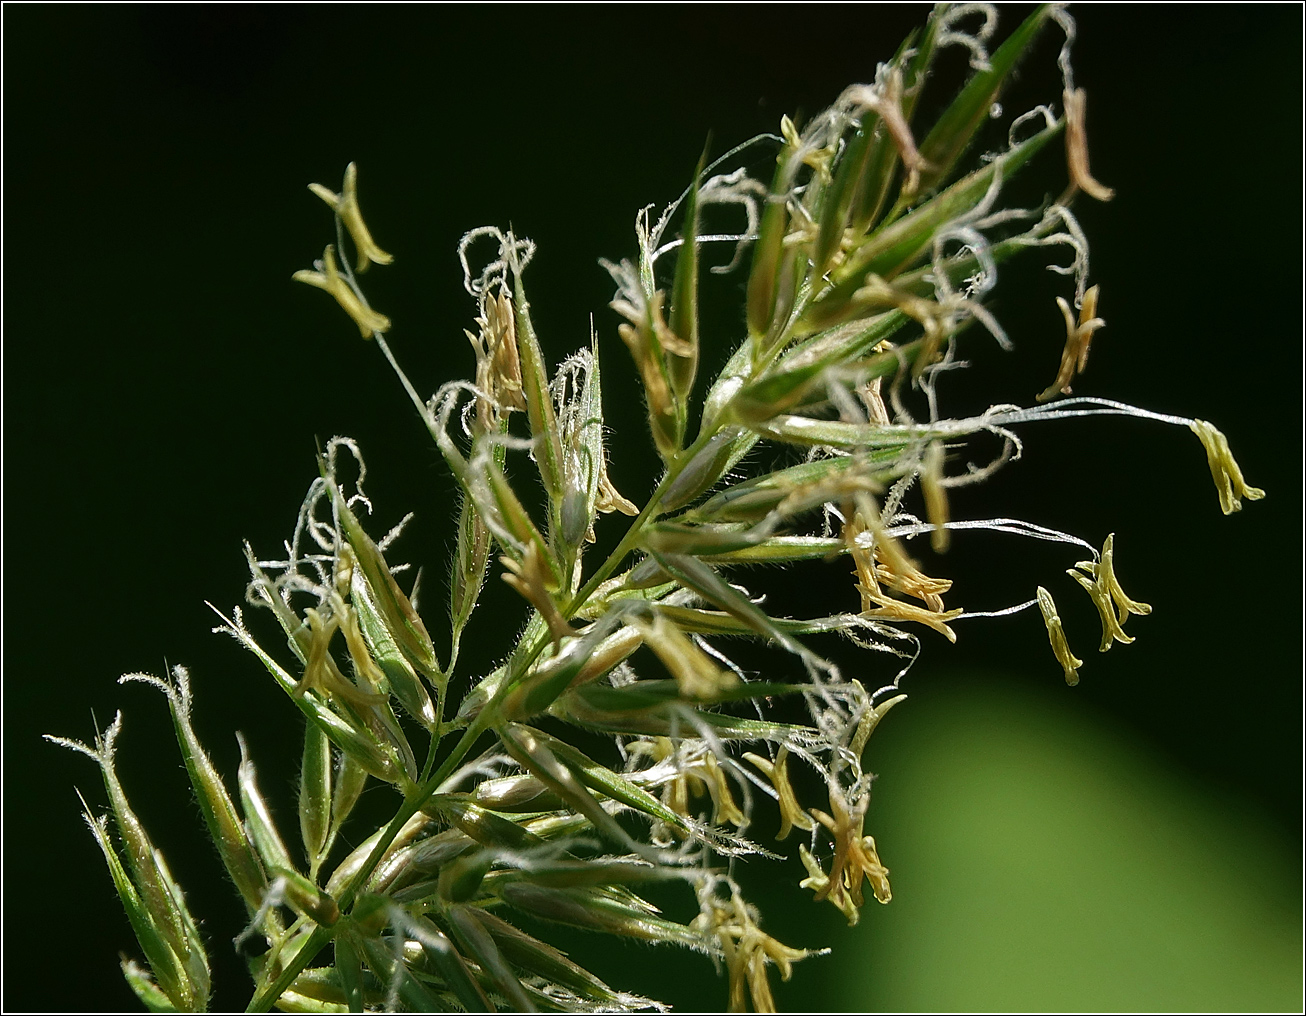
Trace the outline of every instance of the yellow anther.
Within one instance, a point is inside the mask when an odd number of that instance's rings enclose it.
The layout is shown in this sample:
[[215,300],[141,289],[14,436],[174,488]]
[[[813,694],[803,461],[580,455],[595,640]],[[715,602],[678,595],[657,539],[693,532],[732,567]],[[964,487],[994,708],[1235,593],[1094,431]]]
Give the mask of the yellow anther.
[[920,324],[924,330],[912,369],[913,379],[919,379],[926,367],[936,362],[940,345],[949,332],[948,323],[949,314],[941,303],[918,296],[887,281],[876,273],[869,273],[866,278],[864,285],[853,294],[853,302],[896,308]]
[[640,633],[644,642],[657,656],[676,681],[680,696],[692,700],[714,700],[723,693],[739,684],[738,676],[717,666],[707,654],[673,623],[660,613],[656,613],[651,621],[636,619],[631,623]]
[[615,511],[631,517],[639,515],[639,508],[632,502],[617,491],[610,479],[604,462],[601,466],[596,504],[596,508],[599,512],[608,513]]
[[465,330],[476,357],[476,385],[493,403],[482,397],[477,398],[477,424],[481,433],[497,431],[500,411],[525,410],[526,406],[512,307],[506,293],[487,297],[483,304],[483,316],[476,319],[480,334]]
[[[367,652],[357,628],[352,609],[337,594],[331,597],[332,605],[329,609],[306,608],[305,615],[309,636],[309,643],[303,675],[292,693],[297,696],[313,689],[330,698],[346,701],[356,706],[369,706],[383,704],[388,696],[360,688],[345,677],[331,656],[329,647],[336,631],[342,627],[342,618],[346,627],[352,624],[352,631],[346,631],[346,638],[355,637],[358,643],[349,645],[352,654],[356,647],[367,664],[371,665],[372,670],[359,675],[371,683],[373,672],[379,672]],[[356,669],[360,664],[355,660]]]
[[1129,614],[1145,615],[1151,613],[1152,607],[1148,604],[1132,600],[1123,590],[1114,572],[1114,534],[1110,534],[1106,539],[1099,561],[1079,561],[1075,570],[1068,570],[1068,574],[1083,586],[1088,592],[1100,614],[1103,630],[1103,635],[1100,651],[1106,652],[1115,640],[1127,644],[1135,640],[1124,634],[1122,626]]
[[857,729],[850,744],[850,749],[855,757],[860,757],[870,736],[883,718],[894,706],[907,698],[907,694],[900,694],[881,702],[878,706],[866,710],[859,721]]
[[1238,465],[1233,458],[1226,439],[1222,432],[1206,421],[1194,420],[1188,426],[1199,437],[1207,454],[1209,466],[1218,491],[1222,511],[1227,515],[1242,509],[1241,499],[1258,500],[1265,496],[1263,489],[1247,486]]
[[[921,572],[895,539],[884,532],[869,498],[859,499],[857,512],[844,528],[844,536],[855,565],[862,602],[861,616],[873,619],[918,622],[933,628],[955,643],[955,634],[946,622],[964,613],[960,608],[944,612],[941,594],[950,588],[951,580],[930,578]],[[880,589],[881,580],[890,588],[922,600],[926,607],[919,607],[887,595]],[[873,535],[873,545],[868,545],[863,533]]]
[[943,475],[944,449],[943,441],[935,440],[928,445],[923,457],[921,476],[922,493],[925,501],[927,519],[935,527],[931,533],[931,547],[937,553],[945,553],[949,545],[949,531],[945,528],[949,518],[949,511],[946,488],[942,485]]
[[356,270],[360,273],[365,272],[371,262],[384,265],[392,263],[393,257],[379,248],[372,238],[361,214],[357,199],[357,177],[356,164],[351,162],[346,168],[342,193],[337,195],[321,184],[309,184],[310,189],[333,209],[348,231],[354,243],[357,254]]
[[1105,325],[1105,321],[1096,316],[1099,292],[1099,286],[1093,286],[1085,293],[1077,323],[1067,302],[1061,297],[1056,298],[1064,318],[1067,332],[1067,337],[1058,374],[1053,384],[1036,397],[1036,401],[1044,402],[1059,394],[1071,394],[1070,383],[1074,376],[1085,370],[1093,333]]
[[1119,620],[1122,625],[1128,614],[1145,615],[1152,613],[1152,607],[1148,604],[1132,600],[1123,591],[1114,572],[1113,556],[1114,552],[1114,534],[1110,534],[1105,541],[1098,568],[1098,575],[1119,610]]
[[1038,586],[1037,591],[1037,602],[1047,628],[1051,645],[1058,661],[1063,667],[1067,684],[1073,687],[1080,681],[1076,669],[1082,665],[1082,661],[1076,658],[1070,650],[1066,637],[1051,594],[1044,587]]
[[743,758],[749,761],[763,773],[772,784],[778,795],[781,823],[776,837],[777,841],[785,840],[792,828],[796,827],[805,831],[811,831],[815,826],[812,818],[799,806],[787,773],[788,748],[781,746],[774,762],[753,753],[744,753]]
[[390,319],[366,306],[364,302],[339,273],[333,245],[328,245],[325,249],[320,271],[312,270],[302,270],[295,273],[292,278],[324,290],[331,294],[357,325],[363,338],[370,339],[374,333],[383,333],[391,328]]
[[665,323],[662,310],[666,294],[657,290],[644,307],[637,307],[623,300],[616,300],[610,305],[630,322],[618,326],[618,334],[628,347],[639,370],[644,386],[651,427],[660,453],[666,458],[681,451],[676,430],[677,407],[676,396],[669,382],[665,362],[666,355],[685,356],[694,352],[693,346],[677,337]]
[[1066,121],[1066,145],[1067,159],[1072,185],[1100,201],[1110,201],[1116,194],[1113,189],[1102,184],[1093,177],[1089,169],[1088,152],[1085,124],[1086,93],[1082,88],[1063,92]]
[[713,823],[719,825],[728,822],[738,828],[746,823],[745,817],[738,807],[732,795],[726,775],[715,756],[709,751],[704,757],[704,765],[707,775],[705,782],[714,807]]
[[755,909],[749,906],[735,893],[730,901],[718,900],[711,902],[693,922],[695,927],[717,938],[728,969],[730,1012],[745,1012],[750,999],[755,1012],[775,1012],[775,1005],[766,974],[766,965],[769,961],[780,970],[782,980],[789,980],[792,973],[792,964],[811,955],[810,951],[788,947],[759,929]]
[[864,798],[854,806],[849,806],[841,789],[832,783],[830,789],[831,815],[817,809],[809,809],[814,818],[831,833],[834,841],[834,852],[828,877],[805,849],[799,852],[811,876],[799,885],[814,889],[816,900],[828,899],[848,918],[850,926],[857,923],[860,908],[864,901],[862,883],[869,880],[877,902],[888,904],[892,898],[887,869],[880,861],[874,839],[862,831],[868,800]]
[[1115,640],[1127,644],[1132,643],[1135,639],[1125,634],[1116,616],[1110,596],[1099,580],[1089,577],[1094,575],[1097,567],[1093,562],[1081,562],[1077,567],[1088,567],[1088,576],[1074,569],[1068,569],[1067,573],[1086,589],[1099,613],[1102,625],[1103,633],[1099,651],[1104,653],[1110,649]]
[[956,634],[946,622],[956,618],[963,613],[962,607],[943,612],[931,611],[882,594],[874,594],[870,595],[872,602],[879,604],[878,609],[861,611],[861,616],[871,620],[908,621],[920,623],[932,628],[942,634],[951,642],[956,642]]

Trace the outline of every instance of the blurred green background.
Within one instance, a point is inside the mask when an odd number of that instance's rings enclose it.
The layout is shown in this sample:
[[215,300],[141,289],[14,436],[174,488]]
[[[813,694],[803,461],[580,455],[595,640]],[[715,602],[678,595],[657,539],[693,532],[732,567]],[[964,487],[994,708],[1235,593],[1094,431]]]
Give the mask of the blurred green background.
[[[634,211],[680,193],[710,131],[714,153],[776,125],[782,112],[813,114],[890,55],[927,6],[405,8],[209,6],[5,7],[4,1008],[111,1011],[135,1004],[117,972],[117,952],[138,953],[71,788],[103,800],[91,763],[38,741],[42,732],[84,737],[123,707],[122,779],[210,933],[219,1009],[244,1006],[246,979],[227,943],[242,919],[201,831],[156,693],[113,684],[117,674],[186,663],[195,677],[200,732],[225,773],[234,774],[239,727],[291,829],[298,723],[250,658],[216,635],[204,598],[226,608],[243,596],[242,538],[266,555],[286,537],[314,469],[314,441],[347,432],[367,453],[379,532],[413,509],[418,517],[397,550],[440,576],[452,544],[451,483],[383,361],[323,294],[289,282],[330,240],[330,217],[304,184],[337,185],[346,162],[358,160],[364,213],[396,266],[368,276],[373,303],[395,319],[393,345],[421,390],[473,369],[463,330],[472,314],[454,254],[459,235],[482,223],[510,224],[541,246],[526,280],[547,354],[558,360],[598,328],[615,444],[614,482],[633,498],[652,488],[654,464],[598,257],[630,257]],[[931,639],[904,685],[911,696],[877,731],[867,757],[879,775],[868,823],[894,876],[893,904],[868,907],[857,929],[797,887],[801,866],[743,865],[738,873],[782,941],[836,951],[802,963],[776,996],[789,1009],[1301,1009],[1301,9],[1295,6],[1077,9],[1076,81],[1088,89],[1093,168],[1118,199],[1080,207],[1107,322],[1076,391],[1214,421],[1267,499],[1223,519],[1198,442],[1186,431],[1124,419],[1028,427],[1025,457],[988,485],[956,492],[957,517],[1011,515],[1115,544],[1124,588],[1157,609],[1130,624],[1138,643],[1098,656],[1095,612],[1062,571],[1075,560],[1061,548],[975,533],[926,569],[956,578],[953,601],[983,611],[1027,599],[1038,582],[1051,587],[1084,666],[1080,687],[1067,690],[1034,615],[960,623],[956,648]],[[963,349],[973,368],[942,386],[945,407],[972,412],[992,402],[1029,402],[1054,376],[1064,334],[1052,297],[1068,287],[1032,257],[1007,269],[993,307],[1018,347],[1011,355],[972,335]],[[694,1009],[720,1008],[725,990],[705,960],[559,931],[557,938],[612,982]],[[1060,97],[1053,28],[1005,99],[1008,113]],[[468,655],[488,665],[521,608],[494,582]],[[712,280],[718,342],[704,357],[713,370],[737,336],[741,275]],[[843,564],[788,589],[796,609],[852,602]],[[1061,188],[1063,168],[1049,157],[1018,184],[1031,204]],[[868,683],[892,677],[887,660],[843,654],[845,668]],[[1003,9],[1003,32],[1030,8]]]

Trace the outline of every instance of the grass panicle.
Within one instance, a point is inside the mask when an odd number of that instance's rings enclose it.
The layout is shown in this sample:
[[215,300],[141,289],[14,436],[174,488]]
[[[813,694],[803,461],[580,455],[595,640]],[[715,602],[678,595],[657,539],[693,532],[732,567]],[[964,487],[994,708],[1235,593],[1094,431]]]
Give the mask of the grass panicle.
[[[889,902],[892,843],[879,850],[864,752],[873,731],[905,697],[898,685],[924,639],[954,640],[967,608],[908,551],[910,537],[928,535],[937,554],[975,528],[1063,543],[1092,556],[1068,569],[1100,614],[1103,650],[1135,641],[1122,624],[1152,608],[1125,595],[1115,574],[1114,536],[1098,552],[1088,541],[1013,518],[955,519],[949,490],[982,481],[1019,455],[1024,426],[1086,415],[1129,415],[1190,428],[1201,439],[1225,514],[1264,494],[1244,481],[1223,434],[1212,425],[1070,394],[1111,298],[1089,282],[1089,245],[1071,206],[1114,195],[1090,174],[1084,93],[1070,76],[1071,19],[1059,5],[1043,5],[1003,38],[990,4],[941,5],[873,76],[806,121],[781,120],[774,167],[755,179],[733,162],[744,146],[698,164],[683,195],[659,215],[639,213],[633,254],[610,263],[616,336],[632,358],[662,476],[642,504],[622,496],[608,476],[608,458],[624,451],[606,425],[595,333],[556,368],[546,360],[528,300],[533,242],[496,226],[468,231],[458,251],[472,307],[473,376],[422,395],[388,343],[396,323],[373,307],[359,282],[367,268],[392,264],[361,215],[353,162],[339,191],[311,185],[335,216],[335,243],[294,279],[327,291],[391,365],[460,489],[446,602],[425,610],[395,557],[398,534],[372,535],[361,449],[346,437],[327,442],[283,554],[266,559],[247,547],[253,627],[236,606],[219,627],[249,650],[288,699],[288,723],[304,741],[298,788],[298,841],[274,823],[245,740],[233,793],[196,737],[191,714],[204,704],[182,667],[167,679],[131,674],[163,691],[207,832],[247,911],[248,925],[231,933],[252,977],[251,1011],[642,1010],[661,1003],[620,991],[531,932],[552,923],[694,950],[723,968],[730,1009],[773,1010],[772,979],[822,951],[779,941],[734,876],[738,862],[779,858],[753,835],[762,808],[779,811],[778,841],[797,834],[801,864],[788,877],[856,924],[867,901]],[[121,718],[92,744],[52,737],[100,765],[114,822],[86,813],[145,960],[123,960],[126,981],[151,1011],[202,1011],[210,995],[207,947],[166,864],[130,806],[113,764]],[[970,343],[1011,344],[990,303],[1005,263],[1049,248],[1065,252],[1065,352],[1052,384],[1027,404],[951,418],[935,385]],[[1010,119],[1006,144],[976,157],[982,125],[1003,115],[996,102],[1041,33],[1062,31],[1062,97]],[[848,609],[830,616],[780,616],[757,594],[778,568],[794,584],[813,561],[846,561]],[[497,624],[505,642],[489,673],[470,671],[458,648],[492,572],[520,595],[524,625]],[[872,690],[845,675],[823,647],[832,634],[897,658],[900,671]],[[738,334],[719,334],[700,290],[710,272],[737,271],[744,290]],[[1068,684],[1081,677],[1051,593],[1031,576],[1029,600],[994,614],[1039,609]],[[929,93],[939,53],[964,49],[972,74],[952,98]],[[654,881],[682,888],[698,916],[675,922],[640,894]],[[352,812],[367,786],[390,787],[391,817],[380,827],[359,827]],[[726,652],[741,637],[773,648],[771,672],[755,681]],[[1038,174],[1059,197],[1024,208],[1007,200],[1012,180]],[[732,234],[711,231],[730,214],[742,220]]]

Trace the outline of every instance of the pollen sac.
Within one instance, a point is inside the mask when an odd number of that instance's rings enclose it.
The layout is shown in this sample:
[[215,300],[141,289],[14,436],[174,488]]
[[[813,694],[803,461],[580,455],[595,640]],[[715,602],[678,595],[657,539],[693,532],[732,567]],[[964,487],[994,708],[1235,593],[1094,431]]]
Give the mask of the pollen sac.
[[1077,322],[1068,303],[1061,297],[1057,296],[1057,303],[1064,318],[1067,336],[1057,377],[1051,385],[1036,397],[1036,401],[1044,402],[1060,394],[1071,394],[1071,380],[1086,369],[1092,336],[1106,323],[1097,315],[1098,298],[1101,287],[1094,285],[1084,295]]
[[1082,666],[1082,661],[1076,658],[1070,650],[1066,637],[1051,594],[1040,585],[1037,589],[1037,602],[1047,628],[1051,644],[1058,661],[1063,666],[1067,686],[1076,686],[1079,680],[1077,668]]
[[1152,612],[1152,607],[1148,604],[1132,600],[1124,593],[1115,574],[1114,567],[1114,534],[1110,534],[1105,541],[1099,565],[1101,578],[1117,607],[1119,612],[1119,620],[1122,625],[1128,614],[1147,615]]
[[813,808],[810,813],[832,837],[834,851],[829,875],[825,874],[815,859],[803,849],[800,854],[810,877],[799,884],[803,887],[813,889],[817,900],[827,899],[847,917],[850,927],[858,922],[864,899],[863,883],[869,881],[876,900],[882,904],[888,904],[892,898],[888,877],[889,871],[880,861],[873,837],[863,834],[863,826],[869,798],[863,797],[855,803],[849,803],[842,788],[833,782],[829,785],[831,814]]
[[1087,575],[1073,569],[1067,570],[1067,574],[1078,582],[1089,594],[1100,615],[1103,630],[1102,641],[1099,648],[1101,652],[1107,652],[1116,641],[1126,644],[1132,643],[1134,638],[1125,634],[1115,614],[1109,593],[1097,579],[1097,565],[1092,562],[1081,562],[1077,567],[1086,569]]
[[1258,500],[1265,496],[1264,490],[1248,486],[1245,482],[1240,469],[1232,455],[1225,435],[1211,424],[1201,420],[1193,420],[1188,426],[1199,437],[1207,454],[1209,466],[1218,491],[1222,512],[1227,515],[1242,509],[1241,499]]
[[302,282],[324,290],[334,297],[343,310],[353,319],[363,339],[371,339],[375,333],[382,333],[390,329],[391,323],[389,318],[371,309],[339,273],[333,245],[326,245],[322,261],[317,264],[317,270],[302,270],[293,274],[293,280]]
[[478,433],[497,432],[501,415],[527,408],[523,390],[523,381],[511,301],[505,293],[482,295],[481,314],[476,320],[479,332],[464,331],[472,345],[476,359],[476,384],[478,391],[476,427]]
[[357,198],[357,165],[352,162],[346,168],[342,195],[335,194],[321,184],[309,184],[310,190],[328,204],[338,216],[350,234],[356,249],[357,261],[356,270],[361,273],[366,271],[370,263],[387,265],[393,262],[393,257],[379,248],[373,239],[362,217]]
[[1133,600],[1126,595],[1114,573],[1114,533],[1107,537],[1099,560],[1078,562],[1075,570],[1068,570],[1068,574],[1087,590],[1099,612],[1103,628],[1103,636],[1100,651],[1106,652],[1115,640],[1127,644],[1135,640],[1123,632],[1123,625],[1130,614],[1141,615],[1151,614],[1151,605]]
[[730,899],[710,898],[700,902],[700,912],[693,925],[714,936],[726,961],[729,978],[730,1012],[746,1012],[751,1001],[753,1012],[775,1012],[776,1008],[768,981],[766,966],[773,963],[780,971],[782,980],[788,981],[792,975],[792,964],[814,954],[807,950],[789,947],[759,929],[757,909],[743,901],[737,891],[732,891]]
[[776,841],[783,841],[794,827],[809,832],[815,828],[814,820],[799,807],[787,770],[788,751],[787,747],[781,746],[773,762],[751,752],[745,753],[743,757],[764,773],[777,792],[780,810],[780,826],[776,836]]
[[941,441],[935,440],[928,445],[924,456],[921,477],[922,491],[926,502],[927,517],[934,528],[931,534],[931,546],[936,553],[945,553],[949,546],[949,533],[946,527],[949,517],[947,494],[942,482],[943,476],[944,446]]

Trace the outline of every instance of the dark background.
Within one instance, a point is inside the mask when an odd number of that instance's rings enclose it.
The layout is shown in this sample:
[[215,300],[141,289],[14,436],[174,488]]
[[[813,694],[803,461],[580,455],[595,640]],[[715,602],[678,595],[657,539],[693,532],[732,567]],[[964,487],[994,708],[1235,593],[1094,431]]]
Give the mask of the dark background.
[[[427,565],[427,616],[439,617],[440,580],[452,541],[452,482],[384,361],[324,295],[289,281],[331,238],[329,213],[304,184],[338,186],[345,163],[358,160],[362,206],[378,241],[397,262],[366,277],[371,302],[395,320],[391,343],[421,392],[472,371],[456,240],[478,224],[509,225],[540,244],[526,281],[546,353],[556,362],[598,328],[615,442],[614,482],[637,501],[652,489],[654,464],[598,257],[631,257],[635,209],[679,194],[710,131],[714,154],[776,125],[782,112],[816,113],[852,81],[869,79],[927,7],[793,7],[9,7],[5,10],[4,1003],[7,1009],[113,1009],[134,1004],[117,971],[116,951],[138,952],[71,789],[103,801],[91,762],[39,741],[45,731],[84,738],[125,709],[120,772],[137,808],[211,932],[219,1008],[244,1005],[245,979],[226,945],[241,915],[206,846],[157,693],[113,684],[117,674],[186,663],[196,682],[199,731],[223,771],[235,777],[234,728],[244,731],[290,834],[299,723],[251,659],[211,628],[207,599],[228,610],[244,593],[243,538],[268,555],[287,537],[314,469],[314,441],[349,433],[367,454],[379,533],[412,509],[418,516],[395,554]],[[1119,191],[1110,205],[1079,204],[1107,322],[1076,391],[1215,422],[1266,499],[1223,519],[1199,443],[1186,430],[1131,420],[1087,420],[1025,428],[1026,457],[988,485],[956,494],[956,517],[1016,515],[1099,543],[1113,531],[1125,589],[1157,609],[1129,623],[1138,643],[1098,657],[1096,614],[1061,571],[1075,560],[1063,549],[994,536],[959,537],[947,561],[921,550],[928,570],[957,578],[951,603],[992,610],[1051,587],[1084,665],[1080,687],[1066,690],[1035,615],[963,623],[955,650],[931,636],[907,686],[922,717],[984,669],[1015,676],[1033,696],[1073,700],[1219,794],[1238,799],[1301,844],[1301,12],[1299,7],[1079,8],[1075,76],[1087,90],[1094,175]],[[1031,400],[1054,376],[1064,333],[1052,297],[1070,290],[1035,254],[1007,270],[992,305],[1018,347],[1004,355],[976,331],[964,343],[975,369],[944,381],[945,407]],[[1009,114],[1060,97],[1052,27],[1004,102]],[[715,1007],[725,996],[701,958],[676,959],[659,992],[682,1008]],[[467,654],[486,665],[520,609],[495,580]],[[738,338],[739,274],[712,283],[723,333],[706,336],[709,369]],[[772,905],[771,924],[812,945],[800,926],[814,908],[790,890]],[[829,982],[800,970],[780,1004],[820,1010]],[[1031,200],[1061,190],[1064,169],[1050,156],[1029,169]],[[805,593],[845,608],[853,602],[840,564]],[[646,966],[670,957],[619,945],[617,961]],[[943,65],[959,80],[965,62],[957,49]],[[1028,9],[1003,10],[1003,33]]]

